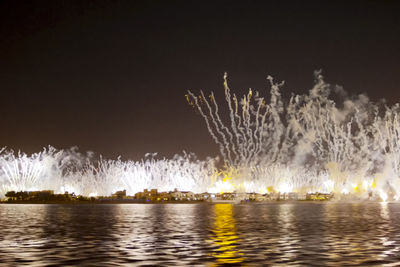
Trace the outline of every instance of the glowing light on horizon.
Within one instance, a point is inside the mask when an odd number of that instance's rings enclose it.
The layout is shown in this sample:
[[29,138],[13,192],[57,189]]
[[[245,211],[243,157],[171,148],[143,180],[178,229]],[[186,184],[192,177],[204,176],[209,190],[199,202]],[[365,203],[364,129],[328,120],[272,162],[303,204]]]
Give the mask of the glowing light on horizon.
[[278,191],[281,193],[288,193],[293,191],[293,186],[292,186],[287,183],[283,183],[279,185]]
[[379,195],[383,202],[386,202],[388,198],[388,197],[387,193],[381,190],[379,190]]
[[341,194],[349,194],[349,190],[347,188],[343,188],[341,191]]

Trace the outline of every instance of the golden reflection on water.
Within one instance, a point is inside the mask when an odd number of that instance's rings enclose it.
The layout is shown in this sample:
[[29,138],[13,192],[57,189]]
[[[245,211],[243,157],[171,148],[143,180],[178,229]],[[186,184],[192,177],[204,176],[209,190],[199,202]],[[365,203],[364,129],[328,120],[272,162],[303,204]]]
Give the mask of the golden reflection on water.
[[217,265],[223,264],[227,264],[240,263],[244,261],[243,255],[237,247],[238,237],[236,233],[235,222],[233,215],[233,204],[215,204],[214,208],[215,212],[215,221],[213,226],[211,240],[217,247],[211,255],[217,259]]
[[277,242],[278,245],[276,249],[281,255],[282,253],[281,259],[289,261],[294,261],[297,255],[300,245],[299,234],[294,222],[294,204],[280,204],[279,207],[279,225],[281,233],[278,241]]

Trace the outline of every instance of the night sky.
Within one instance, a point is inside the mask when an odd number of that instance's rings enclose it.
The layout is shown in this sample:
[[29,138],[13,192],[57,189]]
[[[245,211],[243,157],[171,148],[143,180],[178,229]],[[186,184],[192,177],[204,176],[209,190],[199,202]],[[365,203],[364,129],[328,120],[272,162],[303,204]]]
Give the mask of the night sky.
[[261,91],[269,90],[266,78],[270,74],[277,80],[285,80],[284,94],[307,92],[313,84],[313,70],[322,69],[327,82],[343,85],[346,90],[354,94],[366,93],[374,100],[387,97],[389,103],[400,102],[400,1],[167,1],[0,1],[0,145],[30,153],[50,144],[58,148],[79,147],[81,151],[93,151],[109,158],[140,159],[147,152],[158,152],[162,156],[169,157],[184,150],[194,152],[201,158],[217,155],[217,147],[209,136],[203,120],[187,103],[184,96],[187,90],[217,91],[217,98],[223,103],[223,73],[228,71],[231,88],[240,94],[251,88]]

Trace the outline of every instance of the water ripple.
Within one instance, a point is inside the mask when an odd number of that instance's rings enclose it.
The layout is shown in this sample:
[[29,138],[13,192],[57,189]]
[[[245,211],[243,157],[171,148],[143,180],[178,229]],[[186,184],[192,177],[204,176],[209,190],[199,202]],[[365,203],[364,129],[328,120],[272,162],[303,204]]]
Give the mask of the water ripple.
[[270,204],[239,205],[221,204],[211,205],[207,204],[119,205],[0,205],[0,265],[19,266],[75,265],[96,266],[149,266],[156,265],[193,266],[245,265],[250,266],[264,265],[285,266],[292,265],[315,266],[374,266],[395,266],[400,260],[400,204],[376,203],[272,203]]

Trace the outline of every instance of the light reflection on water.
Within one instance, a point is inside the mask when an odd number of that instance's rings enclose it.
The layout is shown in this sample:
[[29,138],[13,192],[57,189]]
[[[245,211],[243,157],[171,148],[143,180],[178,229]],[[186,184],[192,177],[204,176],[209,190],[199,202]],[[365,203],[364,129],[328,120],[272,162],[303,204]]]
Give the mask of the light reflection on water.
[[216,250],[211,255],[217,259],[217,264],[224,264],[239,263],[243,262],[243,254],[237,249],[238,237],[236,234],[235,220],[233,216],[233,204],[215,204],[214,209],[215,215],[215,219],[214,226],[212,230],[211,241],[217,246]]
[[396,265],[400,260],[400,204],[382,203],[273,203],[249,205],[212,204],[116,205],[0,205],[0,266],[35,266],[54,265],[117,266],[122,265],[133,266],[148,265],[205,266],[230,264],[241,265],[259,265],[270,264],[276,266],[299,265],[333,266],[354,265]]

